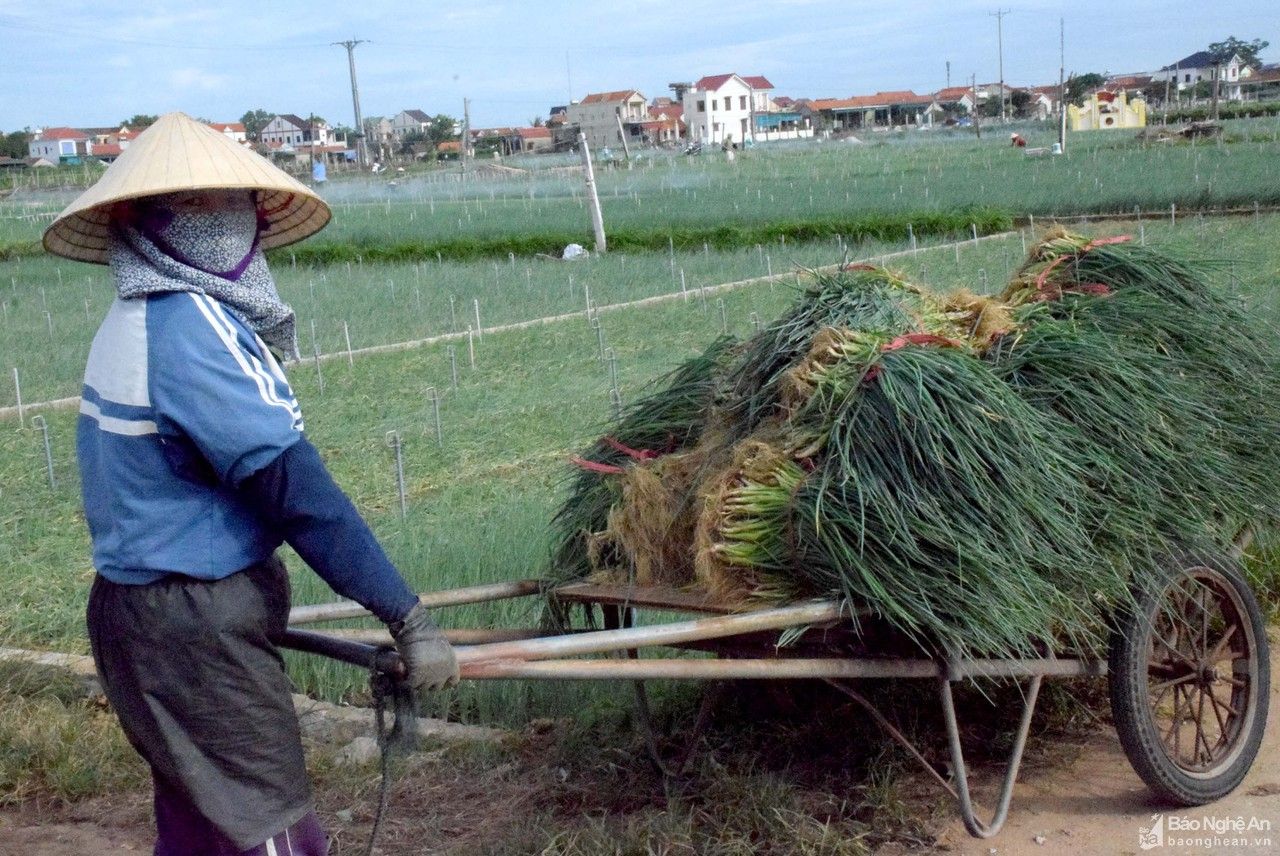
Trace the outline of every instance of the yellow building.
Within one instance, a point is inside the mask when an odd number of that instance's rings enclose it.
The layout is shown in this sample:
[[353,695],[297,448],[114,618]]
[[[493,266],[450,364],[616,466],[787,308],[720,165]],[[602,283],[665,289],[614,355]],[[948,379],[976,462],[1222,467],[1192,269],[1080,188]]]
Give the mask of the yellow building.
[[1068,107],[1068,119],[1071,130],[1076,131],[1117,128],[1140,128],[1146,126],[1146,102],[1139,97],[1129,101],[1123,92],[1116,93],[1105,91],[1099,91],[1094,93],[1082,107],[1072,105]]

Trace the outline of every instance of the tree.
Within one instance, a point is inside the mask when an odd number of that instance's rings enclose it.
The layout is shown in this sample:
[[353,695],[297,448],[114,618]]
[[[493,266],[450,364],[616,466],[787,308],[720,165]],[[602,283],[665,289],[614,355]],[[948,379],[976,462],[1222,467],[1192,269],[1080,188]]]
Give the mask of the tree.
[[1249,66],[1256,66],[1260,65],[1259,54],[1269,46],[1269,42],[1261,39],[1254,39],[1248,42],[1240,40],[1232,35],[1223,41],[1212,43],[1208,46],[1208,52],[1216,65],[1226,65],[1234,55],[1239,55],[1243,64]]
[[261,109],[255,109],[247,112],[240,118],[240,122],[245,126],[246,135],[249,140],[256,142],[260,141],[260,135],[263,128],[274,118],[273,114]]
[[29,146],[30,134],[25,131],[14,131],[0,137],[0,156],[23,159],[29,157]]
[[1072,75],[1065,83],[1065,99],[1067,103],[1082,106],[1086,96],[1094,90],[1105,84],[1106,79],[1104,74],[1094,73],[1087,73],[1079,75]]
[[442,142],[458,138],[460,134],[460,124],[458,120],[445,114],[438,114],[433,117],[426,131],[426,136],[433,146],[437,146]]
[[543,127],[544,122],[541,116],[535,116],[529,121],[530,127]]
[[404,155],[413,155],[425,149],[427,145],[430,141],[427,135],[420,131],[410,131],[398,139],[398,153]]
[[158,115],[140,114],[136,114],[120,124],[134,131],[139,131],[149,126],[158,120]]
[[1016,118],[1028,118],[1032,115],[1034,99],[1031,93],[1026,90],[1016,90],[1011,93],[1010,101]]

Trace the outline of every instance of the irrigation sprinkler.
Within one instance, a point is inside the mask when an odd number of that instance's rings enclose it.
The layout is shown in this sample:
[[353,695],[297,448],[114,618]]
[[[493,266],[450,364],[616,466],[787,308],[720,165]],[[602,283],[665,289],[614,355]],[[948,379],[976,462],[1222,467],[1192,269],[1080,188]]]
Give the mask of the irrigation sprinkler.
[[727,336],[728,332],[727,311],[725,302],[723,298],[717,298],[716,302],[719,312],[721,321],[722,333]]
[[422,305],[420,289],[415,286],[414,291],[416,305],[418,314],[420,315],[422,311]]
[[451,321],[450,329],[454,331],[458,330],[458,324],[456,316],[456,300],[454,295],[450,295],[449,298]]
[[473,305],[475,320],[475,324],[476,334],[481,341],[483,341],[483,329],[481,325],[479,304],[478,302],[478,298],[473,298]]
[[685,271],[682,267],[679,272],[680,285],[682,297],[686,303],[688,300],[688,295]]
[[52,319],[50,311],[44,311],[44,315],[46,323],[51,346],[54,341],[54,336]]
[[393,280],[389,279],[388,284],[390,295],[390,299],[392,303],[395,303],[396,298],[395,295],[395,286]]
[[757,312],[751,312],[749,316],[749,321],[755,333],[759,333],[762,328],[761,318]]
[[90,309],[90,298],[85,298],[83,302],[85,310],[86,320],[91,320]]
[[1140,245],[1145,246],[1145,226],[1143,222],[1139,220],[1139,241]]
[[398,430],[387,431],[385,442],[387,446],[393,450],[395,465],[395,472],[401,519],[404,519],[407,515],[406,491],[403,464],[402,441]]
[[474,332],[470,324],[468,325],[467,332],[467,337],[469,357],[470,368],[474,371],[476,367],[475,358],[474,340],[475,342]]
[[955,261],[956,266],[959,267],[960,265],[960,241],[956,241],[953,245]]
[[1176,225],[1176,203],[1170,203],[1170,226]]
[[591,299],[589,283],[584,283],[583,287],[584,289],[584,295],[585,311],[588,318],[590,320],[592,306],[591,303]]
[[975,245],[977,244],[978,240],[978,231],[975,223],[971,223],[971,229],[972,239]]
[[349,331],[349,326],[347,321],[343,321],[343,330],[349,364],[349,366],[354,366],[353,351]]
[[442,426],[440,412],[440,398],[435,387],[433,386],[427,388],[426,392],[428,400],[432,408],[435,432],[437,443],[440,447],[443,447],[443,441]]
[[622,418],[623,410],[623,403],[620,391],[616,388],[611,388],[609,392],[609,397],[613,412],[613,417],[616,421]]
[[988,276],[985,268],[980,268],[977,272],[980,282],[981,294],[988,294]]
[[56,490],[56,485],[51,448],[51,442],[47,423],[43,415],[38,414],[32,417],[32,426],[41,432],[45,458],[47,476],[51,490]]
[[1021,251],[1023,256],[1025,256],[1027,251],[1026,242],[1026,235],[1025,231],[1020,229],[1019,234],[1021,242]]
[[910,249],[914,255],[917,250],[917,241],[912,224],[908,223],[907,226]]
[[458,388],[458,375],[456,347],[452,345],[447,347],[447,353],[450,361],[451,381],[451,389],[456,392]]
[[15,390],[16,404],[17,413],[19,418],[20,427],[25,427],[25,419],[19,373],[19,369],[13,366],[12,373]]
[[769,254],[765,254],[766,271],[768,277],[772,278],[773,274],[771,263],[771,258]]

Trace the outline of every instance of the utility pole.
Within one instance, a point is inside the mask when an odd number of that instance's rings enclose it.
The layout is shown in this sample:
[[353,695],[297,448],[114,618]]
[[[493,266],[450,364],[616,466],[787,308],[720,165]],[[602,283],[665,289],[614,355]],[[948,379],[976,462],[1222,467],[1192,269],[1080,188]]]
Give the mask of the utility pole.
[[1004,15],[1009,14],[1011,10],[1004,10],[1002,9],[990,15],[997,18],[998,34],[998,55],[999,77],[1000,117],[1002,122],[1006,120],[1005,99],[1005,89],[1003,71],[1002,30],[1002,19]]
[[331,43],[332,46],[342,46],[346,48],[348,54],[350,79],[352,92],[355,125],[357,160],[358,166],[363,168],[368,166],[367,150],[361,113],[354,59],[354,50],[356,46],[365,42],[366,40],[351,39],[346,41]]
[[974,108],[972,112],[973,116],[973,123],[977,140],[981,139],[980,116],[980,111],[978,105],[978,100],[976,84],[976,73],[971,76],[971,90],[973,94]]
[[1065,154],[1066,148],[1065,142],[1066,120],[1065,89],[1065,27],[1064,18],[1060,16],[1060,79],[1058,105],[1059,110],[1058,123],[1058,139],[1060,152]]
[[461,171],[465,174],[467,170],[470,152],[470,131],[469,106],[469,99],[464,97],[464,111],[460,149],[460,155]]
[[949,60],[946,63],[946,87],[949,88],[951,87],[951,64]]

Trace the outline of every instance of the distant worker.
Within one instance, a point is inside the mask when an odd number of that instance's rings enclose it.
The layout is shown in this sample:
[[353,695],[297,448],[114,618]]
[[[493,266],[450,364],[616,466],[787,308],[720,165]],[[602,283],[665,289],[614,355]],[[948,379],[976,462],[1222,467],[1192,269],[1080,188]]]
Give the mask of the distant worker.
[[1011,146],[1020,148],[1024,148],[1027,146],[1027,142],[1022,136],[1015,132],[1011,133]]
[[96,183],[60,214],[43,235],[44,248],[63,257],[111,266],[118,295],[91,344],[76,435],[84,504],[97,572],[86,609],[90,645],[106,694],[130,742],[149,763],[154,781],[158,856],[321,856],[328,846],[313,805],[288,678],[274,642],[287,627],[291,584],[275,549],[286,541],[335,591],[358,602],[388,624],[414,688],[439,688],[458,680],[453,651],[305,437],[299,406],[274,354],[296,356],[295,313],[279,298],[262,251],[304,239],[329,222],[331,210],[316,194],[255,154],[182,113],[170,113],[142,133]]

